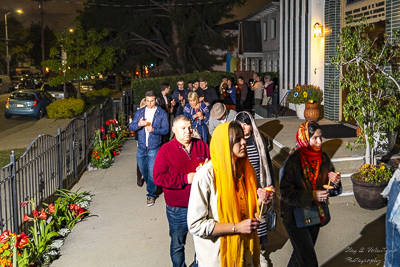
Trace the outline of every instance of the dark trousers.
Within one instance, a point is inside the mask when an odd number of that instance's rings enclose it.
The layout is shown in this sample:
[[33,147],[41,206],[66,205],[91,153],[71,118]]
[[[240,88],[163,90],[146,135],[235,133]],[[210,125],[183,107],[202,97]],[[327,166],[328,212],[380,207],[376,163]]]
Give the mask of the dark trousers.
[[293,252],[287,267],[318,267],[318,263],[317,258],[314,247],[320,229],[320,225],[308,226],[310,227],[297,228],[294,218],[290,220],[284,218],[283,223],[285,227],[293,247]]

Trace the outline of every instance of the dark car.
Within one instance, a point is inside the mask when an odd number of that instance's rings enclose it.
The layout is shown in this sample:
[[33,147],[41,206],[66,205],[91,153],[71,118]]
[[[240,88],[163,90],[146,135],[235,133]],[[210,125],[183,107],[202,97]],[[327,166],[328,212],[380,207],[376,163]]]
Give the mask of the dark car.
[[100,80],[95,80],[97,81],[83,81],[80,86],[81,90],[79,90],[83,93],[92,90],[101,90],[103,88],[103,84],[104,82]]
[[55,100],[50,94],[44,91],[40,90],[29,89],[25,89],[12,92],[6,103],[5,112],[5,118],[10,119],[13,115],[26,116],[33,116],[39,119],[43,117],[47,112],[46,107]]
[[47,83],[44,83],[40,89],[49,93],[55,98],[58,100],[61,99],[71,97],[77,97],[77,91],[75,87],[72,83],[68,82],[67,84],[66,82],[67,95],[64,95],[64,85],[62,84],[60,84],[56,86],[51,86]]

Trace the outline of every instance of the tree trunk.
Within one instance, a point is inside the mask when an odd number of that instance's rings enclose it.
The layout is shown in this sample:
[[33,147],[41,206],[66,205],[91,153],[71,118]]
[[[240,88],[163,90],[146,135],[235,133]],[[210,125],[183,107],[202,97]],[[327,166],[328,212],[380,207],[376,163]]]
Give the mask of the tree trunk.
[[180,65],[180,69],[178,70],[181,74],[185,74],[186,72],[186,66],[184,57],[179,38],[179,33],[178,28],[176,24],[173,20],[171,20],[172,36],[172,40],[174,45],[175,51],[176,62]]

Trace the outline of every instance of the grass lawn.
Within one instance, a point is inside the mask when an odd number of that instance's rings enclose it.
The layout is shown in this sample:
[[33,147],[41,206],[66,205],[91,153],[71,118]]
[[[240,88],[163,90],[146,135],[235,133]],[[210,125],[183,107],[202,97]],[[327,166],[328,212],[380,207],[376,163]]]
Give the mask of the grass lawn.
[[[10,160],[11,150],[3,150],[1,151],[0,152],[0,168],[5,166],[10,163]],[[14,153],[16,157],[17,158],[21,156],[25,151],[27,149],[14,149]]]

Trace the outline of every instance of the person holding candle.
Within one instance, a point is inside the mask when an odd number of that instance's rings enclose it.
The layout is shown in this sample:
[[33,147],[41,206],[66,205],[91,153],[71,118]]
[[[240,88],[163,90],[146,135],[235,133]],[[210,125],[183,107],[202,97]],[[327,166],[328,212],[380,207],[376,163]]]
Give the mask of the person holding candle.
[[273,196],[273,191],[267,191],[261,188],[257,189],[257,183],[256,174],[247,156],[246,145],[242,128],[238,122],[234,121],[217,125],[211,140],[210,149],[211,160],[201,167],[195,174],[191,189],[187,216],[189,231],[193,236],[198,266],[212,267],[217,266],[225,267],[244,266],[259,266],[260,246],[256,230],[259,226],[259,221],[255,218],[255,214],[259,213],[260,205],[270,202]]
[[[272,163],[266,142],[263,136],[259,131],[254,120],[249,112],[243,111],[236,114],[235,120],[241,124],[246,142],[247,153],[250,161],[257,174],[257,181],[258,187],[264,188],[271,185],[273,190],[274,180]],[[267,239],[267,222],[262,222],[257,230],[260,242],[261,250],[260,259],[261,267],[268,266],[267,256],[265,250]]]
[[[321,226],[326,225],[330,220],[330,214],[327,200],[331,196],[335,196],[340,194],[342,190],[340,175],[334,171],[334,168],[328,156],[322,150],[322,130],[318,123],[312,121],[301,124],[296,134],[296,143],[297,149],[292,153],[288,157],[281,168],[280,173],[281,213],[284,225],[294,249],[289,262],[287,266],[307,266],[309,267],[318,266],[318,263],[314,247]],[[314,208],[315,212],[318,213],[319,220],[313,225],[301,225],[301,220],[299,223],[299,216],[295,215],[299,209]],[[332,184],[333,189],[325,189],[324,185]]]
[[186,266],[185,261],[185,247],[188,230],[186,218],[187,214],[190,190],[194,175],[200,164],[206,163],[210,156],[207,144],[203,141],[198,139],[192,138],[192,119],[184,115],[180,115],[174,118],[172,130],[175,135],[173,139],[162,146],[157,154],[154,166],[154,183],[162,187],[166,204],[166,211],[169,227],[169,234],[171,238],[170,249],[170,257],[174,267],[179,267]]
[[192,119],[192,129],[197,129],[199,132],[201,136],[203,141],[207,143],[208,135],[208,129],[207,127],[210,115],[208,108],[203,102],[199,102],[199,98],[196,92],[189,92],[188,97],[189,103],[185,106],[184,110],[184,114]]

